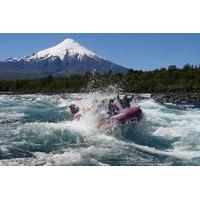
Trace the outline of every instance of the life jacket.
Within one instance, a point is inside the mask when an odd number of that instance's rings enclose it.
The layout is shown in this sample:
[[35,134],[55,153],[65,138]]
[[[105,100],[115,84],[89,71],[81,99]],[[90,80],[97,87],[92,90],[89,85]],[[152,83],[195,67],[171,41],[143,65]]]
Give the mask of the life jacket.
[[119,108],[114,104],[108,104],[107,110],[107,114],[112,114],[110,115],[114,114],[117,114],[119,110]]

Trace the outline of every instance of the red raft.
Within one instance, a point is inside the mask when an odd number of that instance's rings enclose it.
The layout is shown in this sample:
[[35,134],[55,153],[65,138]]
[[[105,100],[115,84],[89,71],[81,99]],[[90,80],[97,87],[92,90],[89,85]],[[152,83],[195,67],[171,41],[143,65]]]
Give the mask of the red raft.
[[123,124],[129,121],[136,121],[136,122],[141,120],[143,115],[142,110],[138,107],[133,107],[125,109],[124,109],[118,114],[112,116],[109,120],[109,122],[114,123],[118,123]]

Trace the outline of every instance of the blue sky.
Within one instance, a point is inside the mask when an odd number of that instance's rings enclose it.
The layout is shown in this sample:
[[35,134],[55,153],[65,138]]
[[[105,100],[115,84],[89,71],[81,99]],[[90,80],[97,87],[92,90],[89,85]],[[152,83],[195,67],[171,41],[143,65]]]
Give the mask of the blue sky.
[[55,45],[66,38],[73,38],[87,48],[93,51],[99,55],[118,64],[129,68],[133,68],[145,70],[151,70],[157,68],[168,66],[174,64],[178,66],[181,66],[187,63],[196,64],[200,64],[200,34],[114,34],[66,34],[68,33],[60,34],[15,34],[0,34],[0,61],[12,57],[17,57],[31,54],[38,51]]

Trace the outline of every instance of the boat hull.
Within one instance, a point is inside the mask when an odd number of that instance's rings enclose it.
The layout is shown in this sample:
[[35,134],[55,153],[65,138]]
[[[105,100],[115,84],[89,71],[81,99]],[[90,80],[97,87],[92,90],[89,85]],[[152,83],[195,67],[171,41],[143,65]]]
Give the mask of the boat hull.
[[140,121],[142,118],[142,114],[143,116],[142,110],[138,107],[132,107],[130,108],[124,109],[118,114],[112,116],[109,120],[111,123],[116,123],[123,124],[129,121]]

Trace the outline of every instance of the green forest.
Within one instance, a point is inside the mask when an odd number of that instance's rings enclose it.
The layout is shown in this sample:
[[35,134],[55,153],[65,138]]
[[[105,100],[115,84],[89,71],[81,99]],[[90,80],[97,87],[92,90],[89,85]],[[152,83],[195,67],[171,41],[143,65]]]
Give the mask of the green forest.
[[186,64],[181,68],[177,68],[174,64],[166,68],[157,69],[152,71],[144,71],[131,69],[125,74],[118,73],[114,73],[110,72],[105,74],[92,74],[89,72],[83,75],[73,75],[66,77],[54,77],[50,75],[47,77],[37,79],[25,80],[0,80],[0,92],[27,93],[59,93],[68,92],[72,93],[79,92],[88,92],[98,90],[103,90],[109,86],[114,86],[118,88],[124,92],[137,92],[135,93],[146,92],[152,93],[161,92],[200,92],[200,65],[194,65]]

